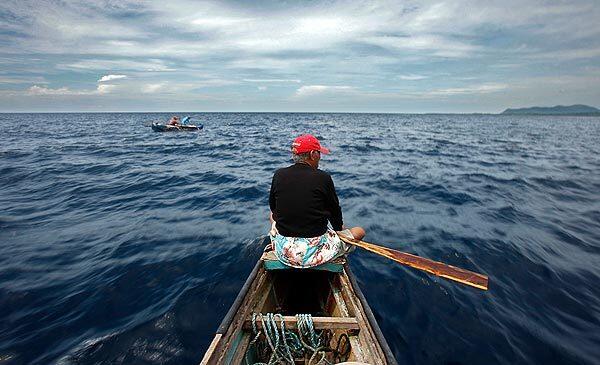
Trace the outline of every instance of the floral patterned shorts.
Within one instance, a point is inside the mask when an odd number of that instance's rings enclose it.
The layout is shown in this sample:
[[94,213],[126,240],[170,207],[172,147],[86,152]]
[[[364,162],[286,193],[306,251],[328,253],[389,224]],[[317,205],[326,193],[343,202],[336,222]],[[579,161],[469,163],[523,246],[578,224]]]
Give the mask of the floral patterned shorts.
[[[317,266],[332,260],[344,254],[348,251],[347,245],[340,239],[336,232],[329,226],[326,233],[320,236],[309,238],[287,237],[280,235],[276,228],[276,224],[274,221],[269,234],[277,259],[286,265],[297,268],[307,268]],[[349,237],[353,237],[349,229],[341,232]]]

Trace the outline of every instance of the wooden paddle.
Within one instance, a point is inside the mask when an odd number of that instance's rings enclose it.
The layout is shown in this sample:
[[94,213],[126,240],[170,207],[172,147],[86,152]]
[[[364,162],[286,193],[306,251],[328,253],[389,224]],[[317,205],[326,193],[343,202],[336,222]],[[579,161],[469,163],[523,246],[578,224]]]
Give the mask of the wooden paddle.
[[484,275],[428,259],[380,246],[360,240],[350,239],[340,234],[339,236],[342,241],[357,246],[405,265],[445,278],[484,290],[488,290],[488,277]]

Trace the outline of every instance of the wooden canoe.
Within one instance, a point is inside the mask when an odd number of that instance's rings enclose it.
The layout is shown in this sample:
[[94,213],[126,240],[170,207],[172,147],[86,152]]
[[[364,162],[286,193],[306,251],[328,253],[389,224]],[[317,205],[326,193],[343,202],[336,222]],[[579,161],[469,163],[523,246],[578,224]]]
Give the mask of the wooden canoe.
[[186,125],[182,124],[176,125],[162,124],[154,122],[151,126],[153,131],[158,132],[166,132],[189,131],[198,131],[203,129],[203,125]]
[[[328,354],[326,360],[336,363],[344,363],[380,365],[398,365],[350,269],[343,258],[314,269],[291,269],[278,262],[272,251],[264,254],[257,263],[223,321],[202,360],[200,365],[245,365],[247,361],[247,351],[254,337],[252,326],[252,313],[280,313],[287,329],[296,329],[296,314],[311,314],[315,330],[326,331],[334,348],[342,335],[349,348],[341,362],[334,359],[332,354]],[[308,359],[294,358],[294,364],[308,364]],[[251,359],[250,364],[257,362],[265,359]]]

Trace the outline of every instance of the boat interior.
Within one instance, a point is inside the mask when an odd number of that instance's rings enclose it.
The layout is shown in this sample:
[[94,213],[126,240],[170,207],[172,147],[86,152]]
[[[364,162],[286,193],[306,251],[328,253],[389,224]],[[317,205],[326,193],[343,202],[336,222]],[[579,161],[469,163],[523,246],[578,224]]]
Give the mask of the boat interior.
[[[245,287],[247,293],[242,293],[228,314],[201,364],[243,364],[268,363],[279,356],[282,360],[281,364],[318,364],[351,362],[365,364],[387,364],[383,351],[370,323],[365,310],[346,272],[343,259],[326,267],[314,270],[287,268],[277,264],[276,259],[265,254],[255,269],[256,274]],[[273,331],[274,324],[281,331],[282,321],[286,330],[295,334],[300,340],[295,342],[300,346],[307,345],[303,354],[289,352],[283,347],[274,353],[273,348],[276,341]],[[311,314],[309,321],[315,332],[307,332],[306,317],[298,314]],[[311,336],[307,333],[313,333],[318,337],[318,342],[311,342]],[[319,351],[305,350],[319,348]],[[266,337],[270,332],[270,340]],[[276,315],[269,317],[269,313]]]

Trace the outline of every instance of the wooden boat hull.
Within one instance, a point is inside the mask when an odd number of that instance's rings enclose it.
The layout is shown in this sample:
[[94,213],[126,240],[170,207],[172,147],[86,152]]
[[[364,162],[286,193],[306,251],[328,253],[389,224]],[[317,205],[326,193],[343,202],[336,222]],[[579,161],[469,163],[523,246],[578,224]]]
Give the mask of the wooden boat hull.
[[152,127],[153,131],[158,132],[169,132],[190,131],[198,131],[203,129],[203,125],[171,125],[155,123],[152,123],[151,127]]
[[[218,329],[200,364],[238,365],[246,363],[246,352],[254,335],[251,324],[252,313],[282,313],[286,328],[294,329],[296,325],[296,314],[305,313],[311,314],[315,330],[330,330],[332,344],[343,334],[349,337],[350,351],[345,360],[374,365],[393,365],[397,364],[361,291],[347,263],[339,264],[337,272],[308,269],[286,269],[282,270],[266,269],[264,255],[256,265]],[[301,359],[296,359],[296,364],[305,364]]]

